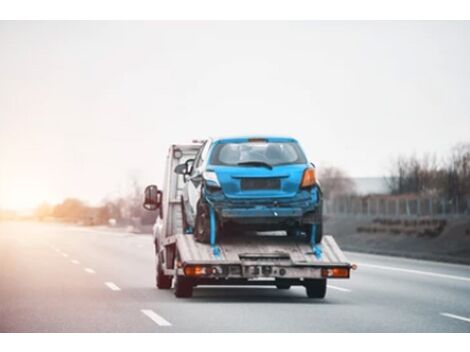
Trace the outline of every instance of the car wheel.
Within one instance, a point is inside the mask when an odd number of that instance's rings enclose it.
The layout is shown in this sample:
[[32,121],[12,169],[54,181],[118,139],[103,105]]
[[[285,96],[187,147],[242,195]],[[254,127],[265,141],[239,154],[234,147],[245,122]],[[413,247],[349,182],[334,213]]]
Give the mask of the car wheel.
[[304,284],[308,298],[318,298],[320,299],[325,297],[326,295],[327,286],[326,279],[304,279]]
[[[315,244],[317,244],[321,243],[323,235],[323,228],[322,224],[317,224],[316,227]],[[310,225],[308,225],[305,227],[305,231],[308,243],[312,243],[312,237],[314,234],[313,232],[314,226]]]
[[209,207],[205,202],[199,201],[197,208],[197,212],[195,222],[194,235],[196,240],[203,243],[210,243],[210,220]]
[[299,230],[295,229],[288,229],[290,230],[286,230],[286,233],[288,237],[293,237],[297,236],[297,235],[299,232]]

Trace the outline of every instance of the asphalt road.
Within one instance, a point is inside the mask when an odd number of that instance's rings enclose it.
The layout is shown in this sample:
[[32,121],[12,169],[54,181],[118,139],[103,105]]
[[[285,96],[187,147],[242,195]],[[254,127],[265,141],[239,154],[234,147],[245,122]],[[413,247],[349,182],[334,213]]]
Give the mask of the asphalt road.
[[470,266],[457,265],[353,253],[346,254],[359,267],[350,280],[330,280],[326,300],[311,300],[305,297],[304,287],[294,287],[287,291],[269,287],[203,287],[195,289],[193,299],[177,299],[171,290],[156,290],[154,283],[154,251],[150,236],[87,229],[62,225],[6,222],[0,224],[0,332],[470,332]]

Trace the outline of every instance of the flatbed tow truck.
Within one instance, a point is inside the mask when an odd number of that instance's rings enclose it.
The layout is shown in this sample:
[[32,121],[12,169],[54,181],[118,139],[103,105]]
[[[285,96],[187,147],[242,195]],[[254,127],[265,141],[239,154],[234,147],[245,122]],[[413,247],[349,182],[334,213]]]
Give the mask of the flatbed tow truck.
[[[159,190],[154,184],[146,187],[144,205],[146,209],[159,211],[153,230],[156,260],[156,284],[159,289],[171,289],[174,282],[175,297],[192,297],[193,288],[202,285],[271,285],[281,289],[288,289],[294,285],[305,286],[308,298],[325,298],[328,279],[348,279],[355,265],[351,264],[341,250],[332,236],[324,235],[321,244],[312,245],[300,239],[280,233],[235,233],[223,234],[217,240],[210,243],[197,242],[192,234],[184,232],[184,216],[182,198],[184,182],[183,176],[173,172],[176,166],[195,156],[202,144],[195,142],[191,144],[172,145],[169,150],[166,162],[163,190]],[[149,207],[148,200],[152,198],[158,200]]]

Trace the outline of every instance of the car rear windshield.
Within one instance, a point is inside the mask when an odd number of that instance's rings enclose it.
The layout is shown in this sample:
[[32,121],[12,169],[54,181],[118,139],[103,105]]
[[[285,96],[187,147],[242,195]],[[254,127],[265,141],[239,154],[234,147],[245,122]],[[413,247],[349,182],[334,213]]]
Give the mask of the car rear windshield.
[[211,161],[211,165],[228,165],[233,166],[253,163],[254,167],[258,163],[272,166],[294,164],[305,164],[307,161],[304,154],[298,144],[294,142],[245,142],[241,143],[227,143],[217,144],[212,154]]

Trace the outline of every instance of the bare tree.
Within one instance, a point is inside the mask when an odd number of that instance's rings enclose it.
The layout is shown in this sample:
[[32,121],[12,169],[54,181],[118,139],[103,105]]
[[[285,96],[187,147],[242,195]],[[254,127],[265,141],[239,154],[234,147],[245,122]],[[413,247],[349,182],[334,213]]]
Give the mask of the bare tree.
[[332,199],[339,196],[355,194],[356,190],[356,186],[354,182],[350,176],[344,171],[339,168],[330,166],[319,169],[319,178],[322,190],[325,198],[328,199]]

